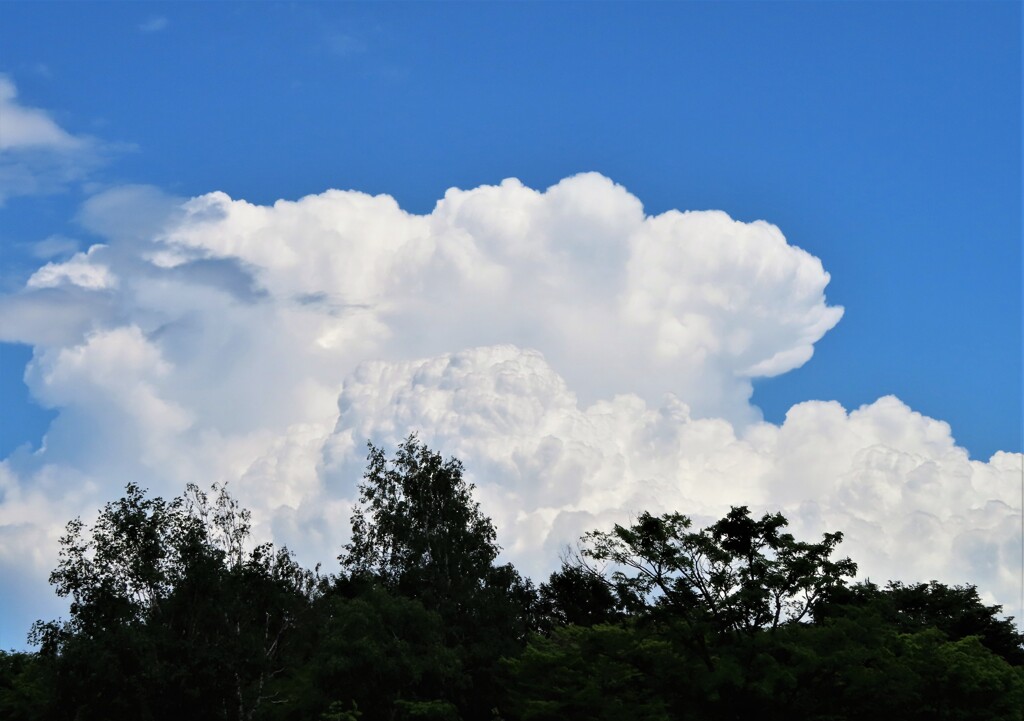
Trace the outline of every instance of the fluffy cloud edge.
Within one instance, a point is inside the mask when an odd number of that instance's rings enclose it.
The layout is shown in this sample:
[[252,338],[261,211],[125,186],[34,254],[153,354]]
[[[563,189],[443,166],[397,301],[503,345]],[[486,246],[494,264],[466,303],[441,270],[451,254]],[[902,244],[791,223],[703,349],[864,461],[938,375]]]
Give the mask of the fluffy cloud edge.
[[[987,462],[972,461],[953,441],[948,424],[919,415],[891,396],[850,412],[835,403],[815,401],[795,405],[782,425],[765,424],[750,403],[750,377],[780,374],[809,360],[815,343],[839,321],[843,311],[824,300],[829,277],[818,259],[793,245],[769,222],[742,223],[717,210],[645,216],[640,200],[607,178],[589,172],[538,191],[515,181],[446,193],[429,215],[407,214],[391,197],[336,190],[261,207],[216,192],[185,201],[142,186],[109,189],[86,202],[79,219],[106,242],[37,270],[23,291],[0,299],[0,338],[34,345],[26,379],[36,399],[60,411],[41,449],[6,458],[0,516],[0,559],[23,569],[26,544],[45,543],[54,558],[55,528],[117,496],[127,481],[141,480],[162,495],[178,494],[186,481],[227,481],[256,513],[260,535],[289,543],[310,563],[333,557],[343,542],[367,439],[391,445],[413,430],[440,451],[460,457],[478,482],[483,508],[494,516],[509,557],[537,577],[580,532],[607,526],[642,510],[679,510],[709,522],[735,504],[787,512],[797,533],[847,530],[847,551],[873,576],[907,577],[895,550],[914,549],[913,571],[952,581],[977,581],[1013,611],[1010,588],[1020,507],[1005,481],[1024,460],[1020,454],[998,454]],[[76,491],[58,503],[45,500],[64,486]]]

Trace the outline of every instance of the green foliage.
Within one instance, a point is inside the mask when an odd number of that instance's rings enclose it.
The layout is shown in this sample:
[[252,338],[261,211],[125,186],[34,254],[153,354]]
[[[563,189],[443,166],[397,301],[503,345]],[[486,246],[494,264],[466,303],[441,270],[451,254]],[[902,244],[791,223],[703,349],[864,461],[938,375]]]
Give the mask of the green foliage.
[[[205,552],[203,529],[198,520],[187,513],[181,498],[168,503],[161,498],[149,499],[138,485],[128,484],[124,498],[106,505],[93,527],[87,530],[80,518],[70,521],[61,540],[60,563],[49,577],[59,596],[70,596],[72,618],[67,629],[90,635],[98,634],[124,623],[145,621],[151,615],[160,613],[162,603],[187,572],[189,565]],[[45,648],[47,641],[55,638],[40,638]]]
[[883,588],[869,582],[860,583],[833,593],[829,601],[815,615],[820,619],[856,613],[875,613],[895,628],[905,632],[913,632],[936,627],[954,641],[975,635],[984,646],[1013,665],[1024,666],[1024,635],[1017,631],[1012,618],[999,618],[1003,607],[997,605],[989,606],[982,603],[975,586],[951,586],[932,581],[928,583],[905,584],[892,581]]
[[455,705],[447,701],[440,700],[422,701],[407,701],[401,700],[396,703],[399,714],[398,718],[411,720],[422,719],[426,721],[460,721],[460,715]]
[[675,656],[668,642],[640,632],[633,626],[597,625],[592,627],[568,626],[556,629],[549,637],[534,637],[520,657],[507,660],[505,668],[509,678],[509,710],[514,717],[529,721],[557,721],[569,719],[666,721],[671,718],[668,700],[658,691],[684,664]]
[[848,559],[833,561],[830,556],[842,538],[842,533],[826,534],[818,544],[796,541],[792,535],[781,531],[788,523],[781,514],[767,514],[759,520],[753,519],[746,507],[734,507],[726,517],[702,531],[690,532],[691,520],[676,512],[657,517],[644,512],[631,527],[615,526],[612,532],[593,531],[584,536],[583,557],[612,566],[611,581],[626,607],[636,612],[656,606],[670,608],[694,624],[708,622],[717,630],[748,633],[806,619],[820,600],[856,572],[856,565]]
[[205,718],[250,718],[265,700],[266,681],[280,670],[280,658],[289,634],[299,620],[314,586],[314,575],[298,566],[287,551],[263,544],[245,552],[250,516],[221,488],[215,487],[213,500],[193,485],[185,496],[168,501],[149,497],[133,483],[120,500],[106,505],[90,529],[78,519],[68,524],[57,569],[50,576],[60,595],[72,598],[70,620],[35,624],[31,639],[40,645],[42,657],[51,659],[57,676],[54,706],[78,719],[133,718],[168,718],[200,713]]
[[388,586],[411,596],[423,597],[429,606],[438,606],[457,601],[483,584],[499,551],[494,527],[490,519],[482,514],[472,496],[473,486],[464,480],[462,463],[455,459],[446,461],[410,435],[399,447],[393,460],[387,459],[383,449],[369,445],[368,464],[360,490],[360,504],[354,509],[352,519],[352,538],[339,560],[351,574],[371,574]]
[[950,642],[939,629],[930,629],[912,634],[900,634],[896,650],[901,663],[917,676],[922,686],[921,703],[910,717],[923,720],[940,718],[961,720],[976,719],[1020,719],[1024,708],[1024,676],[999,657],[991,653],[973,636]]
[[567,626],[531,640],[523,654],[506,661],[508,708],[513,718],[542,720],[567,718],[590,719],[681,718],[712,721],[755,718],[767,721],[832,721],[864,719],[924,721],[932,719],[1020,721],[1024,702],[1024,673],[985,649],[974,636],[951,642],[937,628],[906,635],[875,619],[834,619],[823,625],[791,624],[757,634],[723,637],[709,648],[716,662],[710,670],[690,651],[684,621],[642,621],[589,627]]
[[293,718],[310,718],[327,705],[337,703],[347,708],[350,703],[368,718],[391,718],[399,701],[420,701],[455,696],[463,685],[463,672],[458,655],[445,645],[445,627],[439,615],[425,608],[420,601],[402,597],[375,583],[348,584],[343,582],[319,599],[315,613],[316,637],[311,653],[290,681],[282,686],[283,696],[295,699]]
[[548,581],[540,586],[538,596],[538,614],[545,629],[549,630],[554,627],[568,625],[590,626],[615,621],[622,617],[617,597],[603,576],[582,565],[564,562],[561,569],[551,574]]
[[499,552],[493,522],[482,513],[472,494],[473,486],[464,480],[462,464],[455,459],[444,460],[411,435],[400,445],[393,459],[388,459],[382,449],[369,445],[368,465],[360,491],[360,502],[352,515],[352,539],[339,559],[353,579],[371,579],[397,594],[421,602],[426,609],[438,612],[445,626],[445,644],[458,654],[466,679],[465,688],[439,699],[454,703],[467,718],[486,716],[496,693],[494,669],[502,656],[518,652],[533,624],[534,588],[510,565],[494,565]]
[[358,706],[353,702],[350,707],[339,702],[332,702],[327,710],[319,716],[320,721],[357,721],[363,714],[358,710]]
[[52,680],[48,675],[49,668],[45,661],[36,654],[0,651],[0,718],[10,721],[29,721],[43,718],[49,706],[49,694],[52,687]]
[[[1020,719],[1024,703],[1024,674],[984,648],[974,636],[952,641],[935,627],[912,633],[900,632],[874,614],[857,617],[836,617],[818,625],[793,625],[775,634],[765,634],[754,641],[759,652],[772,660],[751,677],[752,685],[761,688],[761,694],[746,694],[749,707],[772,705],[778,718],[835,719],[857,718],[921,720],[932,719]],[[743,698],[743,692],[736,691],[732,697]]]

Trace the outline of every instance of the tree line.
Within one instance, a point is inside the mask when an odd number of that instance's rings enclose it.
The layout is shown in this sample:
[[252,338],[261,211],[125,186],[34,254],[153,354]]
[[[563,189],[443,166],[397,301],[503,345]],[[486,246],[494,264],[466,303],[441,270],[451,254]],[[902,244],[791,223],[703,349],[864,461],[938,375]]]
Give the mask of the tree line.
[[970,585],[851,582],[858,570],[852,559],[835,557],[842,533],[828,533],[816,542],[796,540],[781,513],[758,516],[739,506],[715,523],[699,530],[681,513],[641,514],[633,523],[584,534],[577,551],[538,586],[510,564],[499,564],[495,525],[479,508],[459,460],[442,458],[411,435],[391,456],[371,444],[348,543],[334,572],[303,568],[285,547],[250,544],[250,514],[221,486],[206,492],[193,485],[171,501],[152,496],[133,483],[87,527],[79,518],[68,523],[51,583],[70,602],[68,619],[36,622],[29,635],[35,652],[0,652],[0,719],[21,720],[193,719],[355,721],[414,719],[540,721],[562,719],[666,720],[1024,719],[1024,636]]

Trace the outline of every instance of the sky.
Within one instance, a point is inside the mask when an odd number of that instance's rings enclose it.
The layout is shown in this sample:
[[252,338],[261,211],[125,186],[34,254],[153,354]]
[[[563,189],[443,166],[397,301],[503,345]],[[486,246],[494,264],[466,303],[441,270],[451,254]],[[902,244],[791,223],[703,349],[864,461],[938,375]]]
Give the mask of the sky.
[[171,497],[190,483],[226,482],[254,513],[257,535],[289,545],[304,563],[331,562],[344,542],[368,441],[392,445],[411,432],[464,462],[509,559],[540,581],[575,537],[646,511],[678,510],[708,523],[738,504],[786,514],[798,536],[841,530],[862,577],[977,584],[983,598],[1022,618],[1022,522],[1021,7],[1016,2],[808,3],[22,3],[0,8],[0,648],[21,647],[30,622],[67,612],[46,583],[66,521],[90,517],[132,481]]

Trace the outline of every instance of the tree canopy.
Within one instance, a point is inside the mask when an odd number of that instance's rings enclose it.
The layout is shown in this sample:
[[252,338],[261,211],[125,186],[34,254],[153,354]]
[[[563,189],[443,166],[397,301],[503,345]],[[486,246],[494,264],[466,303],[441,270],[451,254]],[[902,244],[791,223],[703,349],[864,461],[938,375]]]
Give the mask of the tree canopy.
[[582,557],[610,565],[610,580],[626,607],[636,610],[653,606],[672,609],[691,621],[709,621],[719,630],[747,633],[805,619],[828,593],[844,585],[845,579],[856,574],[856,565],[849,559],[831,560],[831,555],[842,539],[842,533],[826,533],[818,544],[799,541],[783,530],[788,523],[780,513],[766,514],[759,520],[752,517],[747,507],[733,507],[725,517],[705,529],[692,531],[689,517],[675,512],[656,517],[645,512],[629,527],[616,524],[611,532],[594,531],[584,535]]
[[61,543],[60,561],[50,578],[59,595],[70,597],[70,620],[35,624],[30,637],[52,661],[57,680],[54,698],[58,718],[90,719],[175,717],[183,713],[208,714],[215,708],[219,718],[250,719],[267,699],[266,684],[280,669],[283,649],[297,624],[316,577],[296,564],[287,550],[265,544],[246,549],[250,516],[222,487],[214,487],[214,499],[193,485],[173,501],[149,497],[137,484],[129,484],[124,497],[105,506],[90,529],[78,518],[70,522]]
[[494,525],[481,511],[472,495],[473,486],[464,480],[462,463],[454,458],[446,461],[411,435],[399,446],[394,459],[388,459],[384,449],[369,445],[368,464],[360,490],[360,502],[352,512],[352,538],[339,558],[343,568],[352,574],[370,574],[386,585],[410,594],[425,596],[436,602],[466,594],[484,584],[499,552]]

